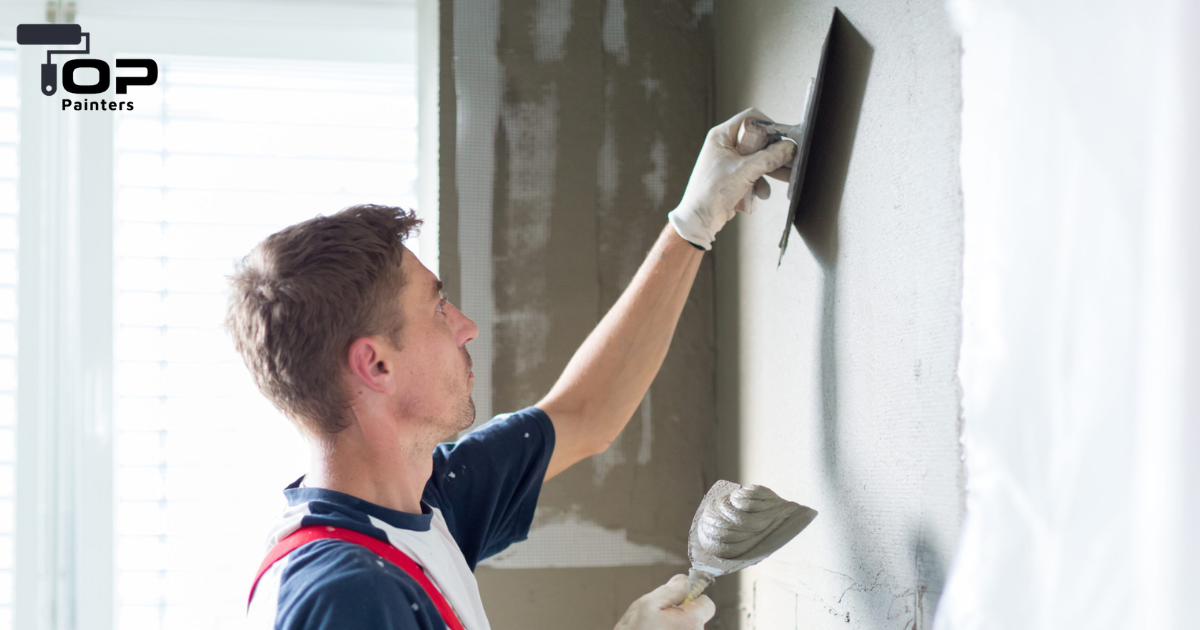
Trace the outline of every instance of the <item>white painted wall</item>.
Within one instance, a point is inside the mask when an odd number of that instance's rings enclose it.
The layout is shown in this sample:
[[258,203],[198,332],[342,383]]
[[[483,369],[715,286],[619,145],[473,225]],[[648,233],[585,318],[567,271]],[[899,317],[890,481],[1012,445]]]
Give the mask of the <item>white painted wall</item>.
[[1195,246],[1200,179],[1196,161],[1198,69],[1195,31],[1200,13],[1190,0],[1152,0],[1144,2],[994,1],[965,0],[952,5],[963,34],[963,183],[965,210],[964,338],[960,373],[964,390],[964,437],[968,477],[967,517],[959,552],[935,626],[938,630],[998,628],[1053,629],[1194,628],[1199,556],[1194,534],[1198,483],[1196,344],[1200,250]]

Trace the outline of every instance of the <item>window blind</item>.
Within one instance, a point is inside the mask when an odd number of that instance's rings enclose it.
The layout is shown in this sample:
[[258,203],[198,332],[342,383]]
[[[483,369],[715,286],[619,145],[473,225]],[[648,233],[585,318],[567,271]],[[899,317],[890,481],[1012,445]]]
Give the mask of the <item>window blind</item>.
[[17,274],[17,180],[18,102],[16,54],[14,50],[0,48],[0,629],[12,628],[12,608],[14,553],[13,536],[14,530],[16,386],[17,318],[16,292]]
[[235,627],[241,624],[250,580],[265,551],[266,530],[284,507],[281,489],[307,470],[307,451],[292,426],[260,395],[222,328],[226,299],[226,276],[255,243],[284,226],[357,203],[377,203],[413,207],[416,199],[416,68],[402,65],[326,63],[158,56],[160,81],[139,93],[135,111],[116,115],[115,406],[117,624],[123,630]]

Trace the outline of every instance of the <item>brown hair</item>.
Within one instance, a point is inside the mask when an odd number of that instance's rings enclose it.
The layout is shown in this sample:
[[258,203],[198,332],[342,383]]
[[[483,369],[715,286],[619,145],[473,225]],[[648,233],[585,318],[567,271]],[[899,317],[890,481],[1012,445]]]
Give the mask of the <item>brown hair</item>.
[[401,322],[397,296],[405,281],[401,268],[403,242],[422,223],[411,211],[380,205],[355,205],[330,216],[319,216],[286,228],[266,238],[237,265],[230,279],[231,289],[225,326],[261,392],[303,431],[315,437],[337,433],[348,426],[349,398],[341,377],[347,350],[354,339],[382,334],[398,345]]

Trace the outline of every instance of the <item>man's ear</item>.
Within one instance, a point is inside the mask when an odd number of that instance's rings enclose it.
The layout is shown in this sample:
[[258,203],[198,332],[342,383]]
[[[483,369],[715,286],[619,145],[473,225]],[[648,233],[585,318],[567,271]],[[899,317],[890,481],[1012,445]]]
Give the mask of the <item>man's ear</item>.
[[354,381],[378,393],[390,393],[393,386],[392,378],[394,374],[392,369],[384,352],[385,348],[381,340],[373,337],[362,337],[355,340],[351,345],[348,351],[348,365]]

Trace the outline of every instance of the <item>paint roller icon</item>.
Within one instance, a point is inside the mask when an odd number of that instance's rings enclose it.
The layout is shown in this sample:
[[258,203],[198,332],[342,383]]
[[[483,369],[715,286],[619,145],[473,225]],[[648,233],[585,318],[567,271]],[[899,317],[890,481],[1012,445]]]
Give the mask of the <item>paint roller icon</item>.
[[85,47],[81,50],[53,50],[47,51],[46,63],[41,65],[41,88],[44,94],[48,96],[55,94],[58,88],[58,77],[57,64],[52,63],[52,54],[90,54],[90,34],[82,32],[81,26],[77,24],[18,24],[17,29],[17,41],[19,45],[49,45],[54,46],[77,45],[83,42]]

